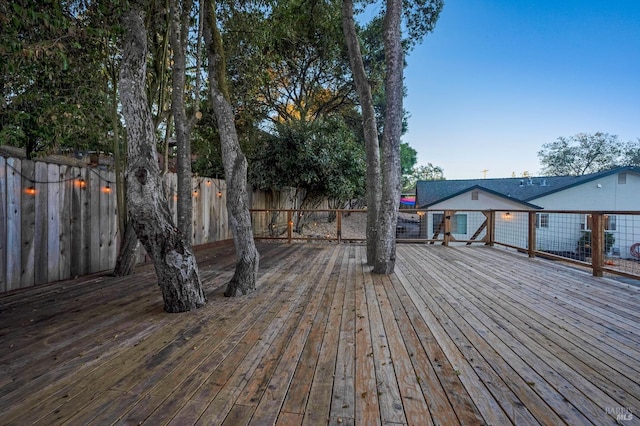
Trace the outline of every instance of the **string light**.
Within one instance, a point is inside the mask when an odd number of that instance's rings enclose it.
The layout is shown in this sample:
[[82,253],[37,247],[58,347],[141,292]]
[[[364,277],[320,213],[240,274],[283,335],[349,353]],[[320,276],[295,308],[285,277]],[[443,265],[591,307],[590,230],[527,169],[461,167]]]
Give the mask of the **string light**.
[[35,187],[31,186],[25,189],[25,193],[28,195],[34,195],[36,194],[36,190]]

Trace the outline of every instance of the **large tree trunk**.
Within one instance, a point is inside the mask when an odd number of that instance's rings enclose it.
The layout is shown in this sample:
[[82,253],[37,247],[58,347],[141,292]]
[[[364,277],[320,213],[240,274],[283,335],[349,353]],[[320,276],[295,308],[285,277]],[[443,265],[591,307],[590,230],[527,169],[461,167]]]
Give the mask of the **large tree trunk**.
[[221,142],[222,157],[227,185],[227,208],[235,246],[237,259],[235,272],[225,291],[225,296],[237,296],[247,294],[255,290],[259,263],[259,254],[255,246],[249,209],[247,187],[247,161],[240,147],[234,120],[234,116],[226,86],[224,55],[222,40],[217,28],[217,21],[215,13],[215,4],[213,0],[206,1],[205,38],[207,48],[210,97],[212,105],[217,121]]
[[381,202],[380,159],[379,144],[373,99],[364,66],[354,20],[353,0],[344,0],[342,7],[342,18],[343,30],[349,55],[350,64],[362,110],[364,135],[366,147],[366,159],[367,163],[366,184],[367,224],[366,232],[367,244],[367,261],[369,265],[373,265],[376,258],[376,250],[378,243],[378,222],[379,210]]
[[120,76],[120,96],[128,135],[127,200],[130,222],[138,238],[153,260],[159,285],[162,289],[164,308],[167,312],[184,312],[203,306],[206,302],[199,276],[195,257],[181,232],[173,224],[161,180],[157,157],[155,132],[145,93],[145,84],[147,45],[147,37],[144,26],[142,12],[134,8],[123,16],[123,26],[126,32]]
[[137,258],[139,242],[135,231],[130,221],[127,221],[127,223],[115,267],[114,266],[113,276],[126,276],[132,274],[137,263]]
[[172,109],[174,120],[177,150],[176,166],[177,176],[177,225],[184,235],[186,242],[190,246],[193,240],[192,179],[191,152],[190,127],[188,121],[185,106],[185,83],[186,61],[185,48],[187,31],[189,30],[188,19],[192,4],[192,1],[184,1],[180,8],[181,0],[170,0],[170,41],[172,52]]
[[386,72],[385,85],[385,90],[387,101],[386,115],[381,147],[382,167],[382,201],[379,216],[378,246],[376,250],[376,259],[374,264],[373,273],[388,274],[393,273],[396,257],[396,230],[401,189],[400,139],[402,132],[403,100],[403,69],[404,65],[403,52],[401,41],[401,24],[402,0],[386,0],[387,4],[383,28]]

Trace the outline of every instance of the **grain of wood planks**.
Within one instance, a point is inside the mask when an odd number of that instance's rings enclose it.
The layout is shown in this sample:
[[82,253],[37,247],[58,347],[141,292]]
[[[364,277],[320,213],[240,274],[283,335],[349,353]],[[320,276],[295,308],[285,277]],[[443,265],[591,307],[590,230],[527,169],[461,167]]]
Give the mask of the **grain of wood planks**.
[[[121,237],[118,227],[118,210],[115,187],[115,172],[108,170],[79,166],[71,161],[51,162],[0,156],[0,293],[108,270],[115,266]],[[232,239],[226,206],[227,187],[224,180],[210,178],[194,177],[191,186],[198,191],[193,194],[194,217],[193,244],[197,245]],[[253,209],[298,208],[299,195],[293,188],[280,191],[268,191],[254,190],[249,192],[250,204]],[[175,223],[177,218],[176,211],[177,176],[173,172],[164,176],[167,201]],[[147,260],[142,253],[140,260]]]

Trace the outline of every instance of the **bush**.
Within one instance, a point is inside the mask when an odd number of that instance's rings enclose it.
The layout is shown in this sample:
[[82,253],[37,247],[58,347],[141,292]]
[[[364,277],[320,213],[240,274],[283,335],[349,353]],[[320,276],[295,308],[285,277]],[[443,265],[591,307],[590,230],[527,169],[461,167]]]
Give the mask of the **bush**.
[[[591,231],[583,231],[581,236],[577,243],[577,253],[584,256],[591,257]],[[611,249],[615,242],[615,236],[611,233],[605,232],[604,237],[605,253],[608,253]]]

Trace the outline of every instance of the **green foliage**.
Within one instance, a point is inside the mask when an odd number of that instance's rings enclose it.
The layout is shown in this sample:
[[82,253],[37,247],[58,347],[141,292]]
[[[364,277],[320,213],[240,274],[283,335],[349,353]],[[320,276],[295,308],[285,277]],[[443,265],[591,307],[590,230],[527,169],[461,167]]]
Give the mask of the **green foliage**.
[[108,79],[104,75],[103,57],[104,47],[102,33],[90,22],[88,9],[83,9],[75,2],[59,2],[47,1],[34,3],[26,0],[19,0],[11,3],[11,14],[2,14],[2,31],[0,35],[0,87],[3,107],[0,111],[0,143],[26,147],[28,154],[62,148],[85,149],[100,149],[111,125]]
[[250,180],[253,185],[261,189],[278,189],[284,187],[292,187],[305,190],[308,199],[327,197],[343,202],[362,196],[364,192],[365,161],[363,148],[356,143],[350,130],[338,118],[308,122],[301,121],[276,125],[276,134],[267,136],[261,143],[250,162]]
[[[591,231],[582,231],[582,234],[577,243],[577,250],[578,254],[590,257],[592,253],[591,239],[592,233]],[[604,252],[607,253],[611,250],[615,242],[615,236],[609,232],[605,232],[604,236],[604,240],[605,248]]]
[[594,134],[587,134],[581,133],[571,137],[561,137],[550,143],[544,144],[538,154],[543,167],[542,174],[550,176],[556,176],[573,175],[578,176],[613,168],[619,165],[621,152],[621,145],[617,136],[598,132]]
[[412,173],[414,167],[417,161],[417,152],[414,148],[410,147],[408,143],[401,143],[400,146],[401,173],[404,176]]
[[622,164],[628,166],[636,166],[636,167],[640,166],[640,137],[635,141],[631,141],[625,144],[623,150],[623,157]]
[[421,166],[413,168],[411,173],[407,175],[403,175],[402,184],[402,191],[408,191],[414,189],[417,181],[445,180],[444,176],[444,172],[442,168],[429,163],[425,166]]

